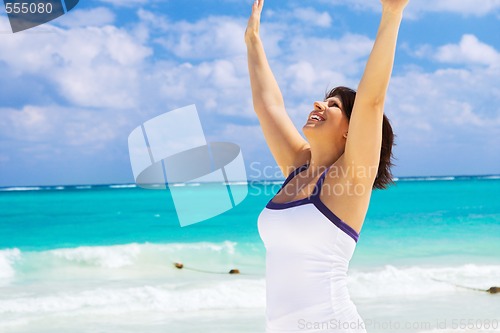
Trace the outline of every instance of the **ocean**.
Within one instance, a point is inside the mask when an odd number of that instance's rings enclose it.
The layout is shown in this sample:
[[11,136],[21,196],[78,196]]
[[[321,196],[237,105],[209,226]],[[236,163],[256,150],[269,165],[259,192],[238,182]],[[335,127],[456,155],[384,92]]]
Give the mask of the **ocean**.
[[[257,230],[257,217],[284,180],[269,182],[252,182],[237,185],[248,187],[248,195],[242,203],[230,211],[200,223],[180,227],[169,190],[146,190],[132,185],[101,185],[20,187],[0,188],[0,333],[107,332],[163,332],[186,333],[265,332],[265,250]],[[500,295],[481,291],[500,284],[500,177],[496,176],[469,177],[400,178],[387,190],[373,192],[370,207],[348,272],[348,289],[369,332],[500,332]],[[187,198],[199,183],[182,189]],[[228,274],[231,269],[238,269],[241,274]],[[183,269],[175,268],[174,263],[183,263]]]

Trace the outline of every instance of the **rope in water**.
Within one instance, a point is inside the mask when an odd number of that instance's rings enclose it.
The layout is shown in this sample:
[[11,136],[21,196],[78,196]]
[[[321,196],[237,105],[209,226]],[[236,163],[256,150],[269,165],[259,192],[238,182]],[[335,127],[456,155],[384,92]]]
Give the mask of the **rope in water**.
[[220,272],[204,270],[190,267],[186,267],[183,263],[180,263],[176,262],[172,264],[177,268],[180,269],[184,269],[194,271],[205,273],[214,274],[235,274],[244,275],[257,276],[261,276],[258,274],[241,273],[239,269],[231,269],[230,271],[226,272]]
[[442,282],[454,285],[454,286],[471,290],[481,291],[491,293],[491,294],[500,293],[500,287],[494,287],[496,286],[491,287],[488,289],[482,289],[465,286],[459,285],[456,284],[451,282],[437,279],[433,278],[430,279],[440,282]]
[[[177,268],[180,269],[184,269],[194,271],[205,273],[214,274],[230,274],[249,275],[258,276],[258,274],[241,273],[239,269],[232,269],[228,272],[220,272],[210,271],[199,269],[189,267],[185,267],[183,263],[178,263],[176,262],[172,264]],[[433,280],[446,283],[451,284],[457,287],[473,290],[485,292],[492,294],[500,293],[500,287],[494,287],[496,286],[491,287],[488,289],[482,289],[465,286],[460,285],[447,281],[431,278]]]

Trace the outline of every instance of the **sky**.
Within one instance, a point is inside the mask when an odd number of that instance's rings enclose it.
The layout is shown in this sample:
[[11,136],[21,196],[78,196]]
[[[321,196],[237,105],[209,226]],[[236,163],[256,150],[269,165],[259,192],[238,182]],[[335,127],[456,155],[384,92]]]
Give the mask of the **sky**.
[[[192,104],[196,105],[207,141],[231,142],[240,145],[247,170],[247,179],[283,178],[266,144],[257,118],[253,110],[244,33],[251,10],[251,0],[181,0],[90,0],[81,2],[70,12],[46,24],[16,34],[12,34],[4,9],[0,12],[0,186],[17,186],[134,183],[128,149],[128,135],[144,122],[166,112]],[[500,0],[410,0],[400,30],[394,68],[384,110],[391,121],[396,135],[394,176],[500,175]],[[266,0],[261,23],[261,36],[270,64],[283,94],[287,111],[300,132],[315,101],[323,99],[326,90],[342,84],[356,89],[375,38],[381,13],[379,0],[330,0],[288,1]]]

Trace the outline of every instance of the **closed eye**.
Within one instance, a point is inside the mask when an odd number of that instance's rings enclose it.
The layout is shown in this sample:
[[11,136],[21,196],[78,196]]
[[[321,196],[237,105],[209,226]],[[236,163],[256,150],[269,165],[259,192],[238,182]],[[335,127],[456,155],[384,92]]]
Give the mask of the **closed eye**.
[[328,104],[329,107],[335,107],[340,108],[339,104],[338,103],[334,101],[330,101]]

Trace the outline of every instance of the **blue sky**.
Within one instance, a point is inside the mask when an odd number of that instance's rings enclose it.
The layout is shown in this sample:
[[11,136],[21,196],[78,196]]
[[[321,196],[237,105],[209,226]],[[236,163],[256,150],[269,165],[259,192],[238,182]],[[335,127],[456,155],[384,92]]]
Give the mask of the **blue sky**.
[[[243,36],[252,1],[242,0],[196,1],[90,0],[80,2],[74,10],[52,22],[24,32],[12,34],[4,10],[0,18],[0,87],[0,186],[118,183],[134,182],[129,159],[127,141],[129,133],[143,122],[165,112],[195,103],[208,141],[225,141],[237,143],[241,147],[250,179],[261,178],[261,169],[272,166],[271,178],[281,177],[262,135],[257,118],[253,112],[245,46]],[[500,174],[500,23],[500,0],[413,0],[407,9],[400,33],[395,65],[385,109],[396,133],[394,176]],[[301,128],[316,99],[322,99],[326,89],[338,85],[357,86],[373,43],[380,15],[379,0],[334,0],[280,1],[266,0],[263,14],[261,33],[270,63],[283,93],[287,109],[297,128]]]

